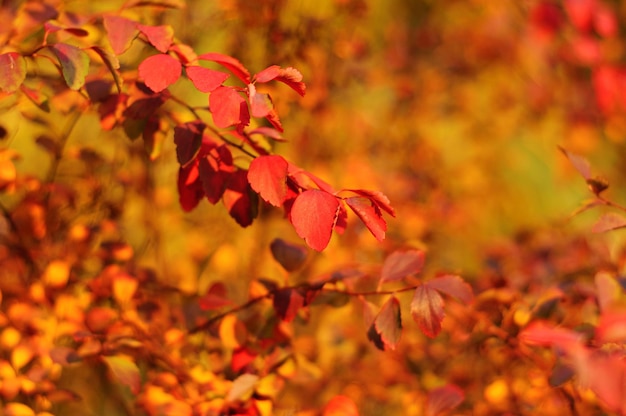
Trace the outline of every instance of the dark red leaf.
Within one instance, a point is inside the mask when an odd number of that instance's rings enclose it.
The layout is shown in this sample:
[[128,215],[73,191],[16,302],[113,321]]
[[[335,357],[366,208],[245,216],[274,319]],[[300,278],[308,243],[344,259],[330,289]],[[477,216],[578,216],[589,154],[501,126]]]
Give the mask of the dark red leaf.
[[257,192],[264,200],[274,206],[278,207],[282,205],[287,195],[287,187],[286,182],[288,170],[288,163],[283,157],[276,155],[267,155],[255,158],[250,165],[248,173],[248,180],[253,190]]
[[174,128],[174,141],[176,145],[176,150],[178,162],[181,166],[185,166],[193,160],[197,155],[202,143],[203,132],[207,125],[199,121],[194,121],[179,125]]
[[88,74],[90,60],[88,55],[81,49],[75,46],[63,43],[58,43],[51,46],[52,50],[56,56],[60,63],[64,79],[69,87],[74,90],[80,89],[84,84],[86,75]]
[[209,105],[215,125],[220,128],[224,128],[236,125],[249,125],[250,118],[246,102],[242,96],[234,89],[229,87],[221,86],[211,92],[209,99]]
[[449,384],[448,385],[431,390],[428,394],[426,416],[436,416],[445,414],[456,407],[464,401],[465,395],[462,389],[455,385]]
[[143,120],[153,115],[159,107],[163,105],[167,99],[169,99],[170,95],[168,91],[166,90],[160,93],[136,97],[129,97],[128,102],[128,107],[124,110],[123,115],[128,118],[138,120]]
[[241,62],[234,58],[229,56],[217,53],[207,53],[199,56],[198,59],[212,61],[217,63],[225,67],[246,84],[250,84],[250,76],[249,72],[241,63]]
[[286,288],[277,291],[273,297],[273,307],[279,317],[284,321],[289,322],[293,320],[297,314],[300,308],[304,307],[304,298],[298,291],[291,288]]
[[440,294],[435,290],[425,285],[420,285],[415,292],[411,304],[411,315],[422,331],[426,336],[433,338],[438,335],[441,330],[441,324],[445,314],[443,309],[444,303]]
[[611,212],[609,213],[603,214],[593,226],[591,230],[595,233],[600,233],[626,227],[626,217],[616,213]]
[[458,275],[441,275],[427,282],[426,285],[431,288],[439,291],[451,296],[464,303],[468,304],[472,302],[474,297],[471,286],[467,283]]
[[180,166],[178,177],[178,182],[179,199],[182,209],[188,212],[195,208],[204,196],[203,188],[199,176],[197,158],[194,162],[185,167]]
[[[199,171],[204,191],[208,201],[212,204],[216,204],[222,197],[224,193],[231,174],[234,170],[232,164],[232,156],[231,154],[229,164],[221,162],[215,158],[215,155],[207,155],[199,159]],[[230,152],[228,148],[224,145],[219,147],[226,151]]]
[[103,20],[104,26],[107,32],[108,38],[114,52],[119,55],[125,52],[130,46],[135,37],[138,35],[137,23],[125,18],[117,16],[104,16]]
[[379,349],[384,350],[390,349],[394,350],[401,337],[402,329],[402,324],[400,307],[400,303],[396,297],[391,297],[383,306],[375,318],[368,332],[368,337]]
[[174,32],[172,27],[168,25],[150,26],[139,24],[137,27],[141,33],[143,33],[151,44],[159,51],[163,53],[167,52],[172,44],[174,36]]
[[188,77],[199,91],[206,93],[211,92],[220,86],[229,76],[229,74],[219,71],[209,69],[198,66],[186,66],[186,72]]
[[307,256],[307,251],[306,247],[299,245],[287,242],[279,238],[275,238],[270,245],[270,249],[273,257],[287,272],[292,272],[300,268],[306,260]]
[[318,251],[322,251],[328,244],[330,240],[333,228],[335,224],[340,207],[340,202],[335,196],[327,192],[313,189],[305,191],[296,198],[290,212],[290,220],[299,236],[304,239],[309,246]]
[[22,56],[15,52],[0,54],[0,90],[1,90],[7,93],[12,93],[18,90],[26,76],[26,67],[25,62]]
[[381,275],[380,283],[399,280],[411,275],[419,273],[423,269],[425,255],[423,251],[419,250],[408,250],[406,251],[397,251],[387,256],[383,264]]
[[359,197],[352,197],[345,200],[347,204],[357,215],[378,241],[384,240],[387,227],[387,225],[380,210],[367,199]]
[[233,304],[233,301],[227,298],[226,289],[223,283],[219,282],[212,285],[204,296],[200,297],[199,302],[200,308],[203,310],[216,310]]
[[295,91],[302,96],[304,96],[306,91],[306,86],[302,81],[303,78],[301,73],[296,69],[292,67],[284,68],[284,69],[276,65],[269,67],[255,75],[255,81],[261,83],[270,82],[268,81],[274,80],[282,82],[289,86]]
[[247,179],[247,172],[244,170],[238,170],[230,174],[222,199],[230,215],[235,219],[237,223],[243,227],[250,225],[256,217],[258,212],[258,197],[249,186]]
[[181,77],[182,65],[178,60],[166,54],[160,54],[151,56],[142,61],[138,68],[139,78],[144,81],[147,86],[154,92],[159,92],[165,89],[177,81]]

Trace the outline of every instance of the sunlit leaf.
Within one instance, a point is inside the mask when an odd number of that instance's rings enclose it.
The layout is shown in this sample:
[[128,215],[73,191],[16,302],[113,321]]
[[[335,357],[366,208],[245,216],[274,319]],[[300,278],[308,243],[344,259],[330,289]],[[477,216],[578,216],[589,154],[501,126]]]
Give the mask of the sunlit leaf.
[[361,220],[378,241],[384,240],[387,227],[387,225],[380,211],[376,205],[374,205],[367,199],[359,197],[352,197],[345,200],[346,203]]
[[198,55],[198,59],[202,60],[206,60],[215,62],[223,66],[229,70],[238,78],[246,84],[250,84],[250,76],[249,72],[238,59],[225,55],[218,53],[206,53],[199,56]]
[[614,275],[606,271],[600,271],[596,273],[594,280],[597,292],[597,300],[601,311],[605,311],[620,298],[620,296],[624,291],[619,284]]
[[378,191],[372,191],[360,189],[347,189],[346,191],[353,192],[363,197],[368,199],[381,210],[386,212],[393,217],[395,217],[395,212],[389,200],[382,192]]
[[137,23],[125,18],[117,16],[107,16],[109,15],[103,17],[104,28],[106,29],[109,41],[114,52],[119,55],[125,52],[130,46],[132,42],[139,32],[137,28]]
[[118,313],[114,310],[110,308],[106,307],[93,307],[86,313],[85,320],[85,324],[87,328],[91,331],[95,333],[101,333],[106,331],[113,323],[117,321],[119,317]]
[[305,191],[298,196],[293,204],[290,213],[290,220],[299,236],[305,240],[309,247],[321,252],[329,243],[340,205],[338,199],[334,196],[326,192],[314,189]]
[[307,251],[306,247],[288,242],[279,238],[275,238],[270,245],[270,249],[273,257],[287,272],[292,272],[300,268],[306,260],[307,256]]
[[232,402],[242,400],[247,400],[253,393],[255,388],[259,381],[259,376],[252,374],[243,374],[234,380],[231,388],[226,397],[226,402]]
[[559,146],[559,148],[564,155],[568,158],[570,162],[585,180],[591,179],[591,168],[589,162],[583,157],[572,153]]
[[392,297],[385,302],[373,322],[368,331],[368,337],[380,350],[395,349],[401,337],[402,331],[402,324],[400,307],[400,303],[396,297]]
[[55,260],[49,263],[44,272],[43,279],[44,284],[49,287],[59,288],[63,287],[67,284],[69,277],[70,273],[70,269],[69,265],[66,261],[60,260]]
[[134,394],[138,394],[141,386],[140,374],[139,369],[135,363],[129,357],[118,355],[120,356],[106,356],[102,358],[109,368],[114,378],[120,383],[130,388],[131,392]]
[[303,78],[301,73],[296,69],[292,67],[285,68],[281,68],[277,65],[273,65],[260,72],[255,75],[255,82],[264,83],[273,80],[279,81],[284,83],[290,87],[295,91],[302,96],[304,96],[306,92],[306,86],[302,81]]
[[346,396],[340,395],[335,395],[326,405],[323,411],[322,416],[358,416],[359,414],[358,408],[352,399]]
[[595,233],[600,233],[626,227],[626,217],[616,213],[610,212],[602,215],[598,220],[592,227],[592,231]]
[[19,54],[15,52],[0,54],[0,90],[9,93],[17,91],[23,82],[26,76],[26,65],[23,57]]
[[25,404],[16,402],[8,402],[2,409],[2,416],[35,416],[35,411],[29,407]]
[[422,331],[426,336],[433,338],[438,335],[441,330],[441,325],[445,315],[443,308],[444,304],[442,297],[437,291],[425,285],[420,285],[415,291],[411,304],[411,315]]
[[546,346],[550,346],[554,345],[564,349],[568,349],[573,345],[580,343],[583,338],[581,334],[568,329],[556,327],[542,321],[537,321],[532,323],[522,330],[518,336],[521,341],[529,345]]
[[390,254],[385,260],[382,267],[380,283],[399,280],[411,275],[419,273],[423,269],[425,255],[423,251],[419,250],[407,250],[405,251],[397,251]]
[[126,305],[130,302],[138,288],[138,280],[130,275],[124,273],[120,273],[113,278],[112,286],[113,296],[117,303],[122,306]]
[[452,410],[462,403],[465,398],[465,394],[463,390],[455,385],[449,384],[442,387],[435,388],[428,393],[426,413],[426,416],[432,416],[443,415]]
[[596,340],[601,343],[618,343],[623,344],[626,340],[626,310],[617,308],[613,310],[604,311],[600,316],[595,335],[596,335]]
[[250,121],[250,116],[246,102],[242,96],[234,89],[230,87],[221,86],[210,93],[209,100],[209,105],[215,125],[220,128],[224,128],[237,125],[248,125]]
[[76,90],[80,89],[85,84],[85,78],[88,73],[90,60],[88,55],[81,49],[75,46],[63,43],[58,43],[51,46],[52,50],[56,56],[61,66],[63,76],[67,84],[71,89]]
[[223,83],[229,76],[229,74],[223,72],[197,66],[190,65],[185,68],[187,76],[198,90],[205,93],[211,92],[223,84]]
[[174,36],[174,32],[173,28],[169,25],[153,26],[149,26],[140,24],[136,26],[142,34],[143,33],[151,44],[159,51],[163,53],[167,52],[173,41]]
[[157,92],[162,91],[177,81],[181,77],[182,67],[181,62],[167,54],[161,54],[148,57],[140,63],[138,68],[139,76],[152,91]]
[[287,187],[286,182],[288,170],[288,164],[286,160],[280,156],[276,155],[268,155],[255,158],[250,165],[247,176],[252,189],[258,193],[265,201],[277,207],[282,205],[287,195]]
[[243,346],[234,350],[232,355],[231,364],[231,369],[236,372],[240,371],[246,367],[254,361],[258,354],[254,352],[247,347]]
[[428,287],[432,288],[451,296],[464,303],[464,304],[468,304],[472,302],[474,297],[471,286],[458,275],[441,275],[425,283]]

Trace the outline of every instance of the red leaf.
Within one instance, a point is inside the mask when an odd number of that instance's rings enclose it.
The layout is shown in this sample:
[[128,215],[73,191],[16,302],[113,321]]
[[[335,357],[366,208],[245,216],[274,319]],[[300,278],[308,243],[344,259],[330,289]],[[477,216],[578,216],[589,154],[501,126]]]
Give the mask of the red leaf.
[[180,166],[178,177],[178,181],[179,201],[183,210],[188,212],[195,208],[204,196],[203,188],[199,176],[197,158],[194,162],[185,167]]
[[270,244],[270,249],[273,257],[287,272],[293,272],[302,266],[306,260],[307,256],[307,249],[303,246],[290,243],[276,237]]
[[328,402],[324,408],[322,416],[359,416],[359,412],[357,407],[353,400],[346,396],[340,395],[335,396]]
[[232,356],[231,363],[231,367],[234,372],[238,372],[248,366],[248,364],[252,363],[258,354],[254,352],[246,347],[239,347],[233,351]]
[[159,92],[165,89],[177,81],[181,75],[182,67],[180,61],[166,54],[160,54],[147,57],[138,67],[139,76],[152,91]]
[[152,26],[143,25],[139,24],[137,27],[146,37],[151,44],[159,51],[163,53],[167,52],[172,44],[174,35],[174,31],[172,27],[168,25]]
[[286,140],[281,136],[281,131],[268,127],[259,127],[248,132],[248,135],[260,134],[266,137],[273,139],[273,140],[282,142]]
[[198,66],[186,66],[186,72],[188,77],[199,91],[206,93],[211,92],[220,86],[229,76],[229,74],[219,71],[209,69]]
[[588,161],[583,157],[572,153],[559,146],[559,148],[564,155],[568,158],[570,162],[581,175],[585,180],[591,179],[591,169]]
[[383,264],[381,275],[380,283],[399,280],[411,275],[419,273],[423,269],[425,255],[423,251],[417,250],[409,250],[407,251],[397,251],[387,256]]
[[217,63],[227,68],[236,76],[246,84],[250,84],[250,75],[248,70],[243,66],[241,62],[234,58],[229,56],[217,53],[207,53],[199,56],[198,59],[212,61]]
[[435,416],[445,414],[456,407],[464,401],[465,395],[462,389],[457,386],[449,383],[448,385],[431,390],[428,394],[426,416]]
[[274,293],[273,300],[273,307],[279,317],[284,321],[289,322],[293,320],[297,314],[300,308],[304,307],[304,297],[296,290],[289,288],[285,288]]
[[601,315],[596,329],[595,338],[599,343],[614,343],[623,344],[626,340],[626,310],[611,310],[607,311],[604,311]]
[[206,126],[205,124],[199,121],[194,121],[179,125],[174,128],[174,142],[176,145],[176,151],[178,163],[182,166],[185,166],[193,160],[197,155],[201,146],[203,133]]
[[124,53],[130,46],[135,37],[138,35],[137,24],[136,22],[117,16],[104,16],[103,20],[104,26],[107,32],[109,41],[111,44],[113,51],[118,55]]
[[209,292],[203,296],[198,299],[199,305],[202,310],[216,310],[233,304],[233,301],[220,294],[213,293],[210,289]]
[[300,194],[295,200],[291,209],[290,216],[290,220],[299,236],[304,239],[309,246],[318,251],[322,251],[329,243],[339,210],[340,204],[337,198],[331,194],[320,190],[307,190]]
[[220,128],[224,128],[236,125],[249,125],[250,118],[245,100],[241,96],[235,89],[229,87],[221,86],[211,92],[209,99],[209,105],[215,125]]
[[233,164],[233,158],[229,148],[224,144],[212,148],[208,154],[200,158],[199,163],[199,172],[205,194],[209,202],[213,204],[217,203],[223,195],[231,175],[235,170]]
[[411,304],[411,313],[413,318],[425,335],[432,338],[438,335],[441,330],[441,324],[445,314],[443,309],[444,303],[440,294],[435,290],[425,285],[420,285],[415,292]]
[[287,187],[286,183],[288,168],[288,163],[283,157],[276,155],[269,155],[265,156],[260,156],[254,159],[250,165],[247,177],[252,189],[258,193],[264,200],[274,206],[278,207],[282,205],[287,195]]
[[302,96],[304,96],[306,91],[306,86],[302,81],[302,74],[297,69],[290,67],[283,69],[276,65],[269,67],[255,75],[255,82],[264,83],[274,80],[282,82],[291,87],[295,91]]
[[196,64],[198,60],[198,57],[193,48],[188,45],[178,43],[170,46],[169,50],[177,55],[180,61],[185,65]]
[[570,350],[572,346],[579,344],[582,340],[582,335],[571,330],[567,329],[554,327],[541,321],[537,321],[532,323],[519,333],[518,337],[523,342],[530,345],[547,346],[557,346],[565,350]]
[[368,332],[368,337],[377,347],[383,351],[389,349],[394,350],[401,337],[402,329],[402,322],[401,317],[400,304],[397,298],[392,296],[382,307],[371,326]]
[[596,0],[565,0],[564,3],[565,9],[571,22],[579,31],[586,32],[590,30],[593,17],[593,13],[596,6]]
[[595,233],[600,233],[626,227],[626,217],[616,213],[609,213],[603,214],[593,226],[591,231]]
[[58,43],[51,46],[52,50],[58,59],[62,69],[63,76],[69,88],[76,90],[80,89],[84,84],[86,75],[88,74],[90,60],[88,55],[81,49],[75,46],[63,43]]
[[439,291],[451,296],[464,303],[468,304],[472,302],[474,297],[471,286],[467,283],[458,275],[441,275],[427,282],[426,285],[431,288]]
[[615,36],[618,32],[619,28],[618,20],[616,16],[615,11],[611,9],[608,5],[604,4],[598,4],[595,11],[594,16],[594,26],[596,30],[601,36],[606,37],[611,37]]
[[106,356],[102,358],[108,366],[114,378],[122,384],[128,386],[133,394],[138,394],[140,390],[140,375],[138,367],[130,358],[123,356]]
[[292,163],[289,163],[289,175],[297,184],[301,188],[306,189],[311,188],[313,184],[321,190],[331,194],[335,194],[335,192],[331,185],[309,172],[308,172],[297,166]]
[[248,183],[247,178],[247,172],[244,170],[238,170],[229,175],[227,183],[222,199],[229,213],[240,226],[245,227],[252,223],[258,212],[258,201],[257,194],[253,192]]
[[369,200],[359,197],[352,197],[345,200],[348,205],[357,215],[378,241],[384,240],[387,227],[387,225],[380,211],[377,206],[372,204]]
[[26,76],[26,66],[23,58],[20,54],[13,52],[0,54],[0,90],[1,90],[7,93],[13,93],[21,86]]
[[360,190],[349,189],[345,191],[353,192],[364,197],[368,199],[373,203],[380,209],[395,217],[395,212],[393,208],[390,203],[389,199],[381,192],[378,191]]

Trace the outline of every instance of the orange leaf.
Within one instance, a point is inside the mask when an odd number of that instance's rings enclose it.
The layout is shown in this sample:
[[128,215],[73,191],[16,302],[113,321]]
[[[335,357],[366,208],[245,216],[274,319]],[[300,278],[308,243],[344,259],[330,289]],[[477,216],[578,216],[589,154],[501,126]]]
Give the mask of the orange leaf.
[[352,399],[346,396],[341,395],[337,395],[332,398],[326,405],[323,412],[323,416],[358,416],[359,414],[358,408]]
[[130,358],[123,356],[107,356],[102,358],[109,368],[114,378],[122,384],[128,386],[133,394],[138,394],[140,389],[140,382],[141,384],[139,369],[135,363]]

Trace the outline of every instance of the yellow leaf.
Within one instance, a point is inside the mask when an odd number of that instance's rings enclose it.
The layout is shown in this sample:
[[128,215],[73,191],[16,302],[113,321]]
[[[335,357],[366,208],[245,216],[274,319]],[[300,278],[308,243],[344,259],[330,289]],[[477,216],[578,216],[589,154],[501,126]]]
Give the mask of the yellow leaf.
[[2,332],[0,336],[0,347],[6,350],[11,350],[19,343],[21,339],[21,335],[19,331],[13,327],[6,327]]
[[138,280],[129,275],[123,273],[114,277],[113,282],[113,295],[116,301],[122,306],[128,304],[133,297],[137,289],[138,285]]
[[17,346],[12,350],[11,355],[11,362],[16,371],[20,369],[30,362],[34,355],[34,353],[31,347],[22,344]]
[[49,287],[58,288],[64,287],[66,285],[69,278],[70,270],[68,263],[62,260],[54,260],[49,264],[44,272],[43,279],[44,284]]
[[15,402],[5,404],[3,415],[6,416],[35,416],[34,410],[24,404]]
[[244,342],[246,337],[245,328],[235,315],[227,315],[221,322],[219,329],[219,333],[222,343],[225,348],[234,349],[240,346],[242,342]]

